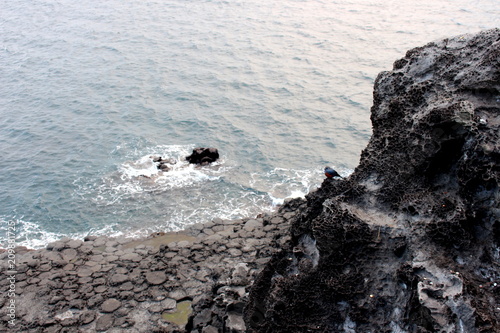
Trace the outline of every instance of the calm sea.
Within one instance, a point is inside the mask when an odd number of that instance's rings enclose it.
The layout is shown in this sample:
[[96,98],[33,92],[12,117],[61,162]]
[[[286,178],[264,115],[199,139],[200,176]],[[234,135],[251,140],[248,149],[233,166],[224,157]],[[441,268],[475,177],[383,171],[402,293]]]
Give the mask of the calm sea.
[[[8,222],[15,221],[17,244],[38,247],[63,236],[83,238],[87,234],[142,235],[161,230],[176,230],[188,224],[207,221],[215,217],[238,218],[272,210],[287,197],[302,196],[322,183],[324,165],[332,165],[345,176],[354,169],[371,134],[370,112],[373,81],[379,72],[387,69],[409,49],[437,39],[497,27],[500,17],[498,0],[421,0],[332,0],[275,1],[263,0],[87,0],[3,0],[0,12],[0,244],[4,243]],[[189,166],[183,159],[196,146],[217,147],[223,157],[217,164],[205,167]],[[177,161],[171,172],[159,173],[149,156],[171,157]]]

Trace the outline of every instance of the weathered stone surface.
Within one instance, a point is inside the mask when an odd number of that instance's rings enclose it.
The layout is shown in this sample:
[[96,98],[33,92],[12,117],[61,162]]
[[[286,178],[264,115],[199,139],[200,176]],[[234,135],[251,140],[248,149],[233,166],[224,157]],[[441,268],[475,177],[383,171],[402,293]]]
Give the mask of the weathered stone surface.
[[46,246],[47,250],[56,251],[60,251],[66,248],[67,246],[67,244],[61,241],[58,241],[51,243]]
[[168,310],[173,309],[176,307],[176,303],[177,303],[175,299],[169,298],[164,299],[166,300],[161,301],[161,306],[163,310]]
[[136,253],[126,253],[119,258],[122,260],[129,261],[138,262],[142,260],[142,256]]
[[219,330],[215,327],[211,325],[208,326],[203,328],[201,332],[204,333],[219,333]]
[[250,219],[252,220],[248,220],[244,225],[243,229],[248,232],[251,232],[255,230],[258,230],[264,227],[262,221],[256,220]]
[[77,275],[80,277],[86,277],[91,276],[93,272],[90,268],[86,267],[82,267],[77,270]]
[[76,258],[78,254],[77,250],[76,250],[73,248],[67,248],[69,249],[64,249],[61,254],[63,259],[70,261]]
[[118,309],[121,306],[122,302],[118,300],[113,298],[111,299],[105,300],[101,305],[101,311],[106,313],[113,312]]
[[165,272],[161,271],[158,271],[154,272],[150,272],[146,273],[146,280],[149,284],[154,285],[159,285],[163,283],[167,280],[167,276]]
[[79,240],[70,240],[66,243],[67,247],[68,247],[72,249],[77,249],[81,246],[83,245],[83,241]]
[[87,324],[95,320],[96,315],[95,311],[86,310],[88,311],[83,311],[80,316],[80,320],[83,325]]
[[[499,293],[484,287],[493,276],[500,276],[499,268],[492,258],[498,258],[500,219],[499,194],[500,116],[500,29],[495,29],[473,36],[465,35],[436,42],[408,51],[405,57],[395,62],[393,71],[380,73],[375,83],[372,113],[373,135],[354,173],[347,179],[326,179],[320,188],[307,196],[307,206],[287,218],[291,224],[291,238],[282,244],[283,251],[273,257],[254,283],[245,315],[247,327],[252,332],[290,332],[299,327],[320,332],[354,331],[359,332],[407,331],[436,332],[491,332],[500,330]],[[269,222],[280,225],[282,217],[274,217]],[[292,211],[298,202],[284,204]]]
[[103,315],[97,319],[95,328],[97,332],[105,331],[109,329],[113,326],[114,322],[114,318],[115,319],[113,315],[108,313]]
[[115,274],[110,277],[109,282],[112,285],[117,285],[125,282],[129,280],[128,276],[124,274]]
[[246,330],[246,326],[242,315],[233,313],[229,313],[226,320],[226,327],[231,331],[241,332],[245,332]]
[[176,289],[168,293],[169,298],[176,300],[180,300],[186,297],[187,297],[187,292],[186,294],[185,290],[180,289]]

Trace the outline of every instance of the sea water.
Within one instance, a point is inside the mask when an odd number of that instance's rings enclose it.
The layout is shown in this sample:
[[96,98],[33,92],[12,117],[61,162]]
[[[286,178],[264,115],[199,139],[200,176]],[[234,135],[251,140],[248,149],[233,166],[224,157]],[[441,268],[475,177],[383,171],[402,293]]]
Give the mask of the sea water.
[[[498,0],[469,1],[411,0],[289,0],[279,1],[257,0],[91,0],[82,2],[66,0],[3,0],[1,5],[0,20],[0,244],[4,244],[9,222],[15,224],[17,244],[36,248],[63,236],[82,238],[87,234],[126,235],[144,235],[156,231],[178,230],[189,224],[207,221],[216,217],[234,219],[273,211],[285,198],[302,196],[322,184],[324,165],[334,166],[344,177],[354,170],[371,133],[370,111],[373,82],[380,71],[386,70],[409,49],[437,39],[500,26]],[[218,147],[222,159],[213,165],[200,167],[187,164],[184,159],[194,147]],[[169,172],[161,173],[152,160],[155,155],[177,161]]]

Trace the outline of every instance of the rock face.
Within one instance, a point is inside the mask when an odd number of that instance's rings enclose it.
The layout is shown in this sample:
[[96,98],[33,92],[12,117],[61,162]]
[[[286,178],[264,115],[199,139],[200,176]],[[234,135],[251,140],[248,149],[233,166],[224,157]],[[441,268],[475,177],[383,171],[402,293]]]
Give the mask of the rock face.
[[375,83],[372,113],[373,135],[354,173],[346,180],[326,179],[320,188],[307,196],[307,208],[298,213],[291,222],[291,242],[275,255],[256,279],[245,313],[247,330],[254,332],[500,332],[500,213],[498,188],[500,163],[500,30],[494,29],[471,36],[462,36],[433,43],[408,51],[405,57],[395,62],[393,71],[380,73]]
[[215,148],[194,148],[192,154],[186,157],[186,159],[189,163],[194,164],[200,164],[204,165],[212,163],[219,159],[219,154],[217,149]]

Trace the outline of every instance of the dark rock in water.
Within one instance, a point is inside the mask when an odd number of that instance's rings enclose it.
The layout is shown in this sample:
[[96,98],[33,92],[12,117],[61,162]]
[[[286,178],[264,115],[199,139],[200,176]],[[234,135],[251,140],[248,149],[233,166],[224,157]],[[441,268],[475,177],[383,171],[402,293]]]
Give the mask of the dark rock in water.
[[173,158],[164,159],[160,156],[151,156],[153,162],[156,163],[158,169],[162,171],[166,172],[170,170],[172,165],[176,164],[177,161]]
[[186,159],[189,163],[194,164],[200,164],[204,165],[212,163],[218,160],[219,158],[219,154],[217,149],[215,148],[194,148],[192,154],[186,157]]
[[165,171],[165,172],[170,170],[170,168],[167,164],[163,163],[161,163],[158,165],[158,169],[164,171]]
[[[292,219],[291,233],[292,241],[284,245],[280,253],[274,255],[253,285],[245,314],[246,328],[251,332],[500,332],[500,205],[499,201],[500,147],[500,29],[493,29],[473,36],[465,35],[436,42],[408,51],[404,58],[395,62],[393,71],[380,73],[375,83],[372,112],[373,136],[361,156],[360,164],[350,178],[342,182],[325,181],[320,188],[307,196],[307,207]],[[306,234],[310,241],[302,242]]]

